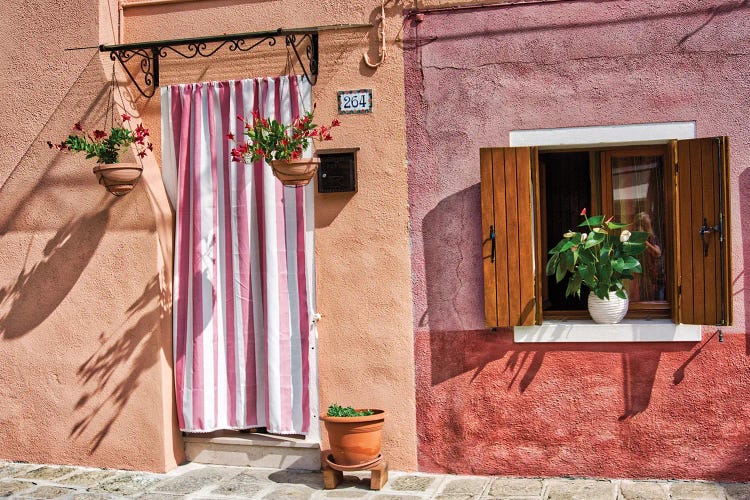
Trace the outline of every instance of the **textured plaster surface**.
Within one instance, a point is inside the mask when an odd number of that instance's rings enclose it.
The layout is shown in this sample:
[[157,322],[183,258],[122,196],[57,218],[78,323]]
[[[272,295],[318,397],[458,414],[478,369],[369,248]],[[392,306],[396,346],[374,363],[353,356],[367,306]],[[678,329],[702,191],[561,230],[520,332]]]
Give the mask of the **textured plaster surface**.
[[[416,339],[418,428],[420,470],[521,475],[565,475],[750,479],[747,390],[750,346],[745,333],[748,323],[746,262],[750,262],[750,160],[750,137],[748,133],[750,6],[740,1],[565,2],[427,14],[418,26],[407,18],[405,64],[409,174],[409,204]],[[479,182],[479,147],[507,146],[509,130],[663,122],[695,120],[698,136],[729,135],[731,144],[732,268],[734,327],[725,331],[725,343],[718,343],[714,328],[705,328],[702,344],[517,346],[508,331],[484,331]]]
[[[317,300],[322,319],[318,325],[318,353],[320,405],[324,410],[331,402],[386,409],[389,414],[384,431],[384,454],[393,469],[413,470],[417,467],[413,341],[409,250],[407,226],[407,193],[403,69],[401,52],[393,42],[402,24],[402,6],[387,8],[389,52],[387,64],[373,71],[362,64],[362,53],[369,51],[371,59],[377,55],[373,29],[354,29],[320,34],[320,73],[313,91],[317,123],[325,123],[337,116],[337,90],[368,88],[374,91],[374,113],[339,117],[344,125],[336,131],[334,141],[325,143],[326,148],[358,148],[358,193],[317,195],[315,200]],[[379,2],[355,1],[342,6],[341,2],[284,0],[276,2],[192,2],[125,9],[125,42],[322,25],[368,23],[379,13]],[[209,59],[164,58],[161,68],[161,84],[168,84],[268,76],[284,74],[285,51],[261,48],[248,54],[222,53]],[[138,102],[140,112],[153,129],[158,128],[160,114],[158,96],[147,102]]]
[[103,466],[160,471],[174,467],[183,453],[176,444],[172,412],[169,311],[164,300],[164,269],[160,262],[157,229],[159,224],[144,182],[125,198],[115,199],[98,186],[91,170],[95,163],[80,156],[59,155],[47,148],[46,140],[61,141],[79,120],[87,129],[104,128],[107,104],[107,70],[95,49],[64,51],[70,47],[94,46],[111,40],[111,23],[99,13],[108,11],[106,3],[78,1],[71,2],[5,3],[0,8],[3,39],[0,111],[8,122],[0,134],[0,296],[0,459]]

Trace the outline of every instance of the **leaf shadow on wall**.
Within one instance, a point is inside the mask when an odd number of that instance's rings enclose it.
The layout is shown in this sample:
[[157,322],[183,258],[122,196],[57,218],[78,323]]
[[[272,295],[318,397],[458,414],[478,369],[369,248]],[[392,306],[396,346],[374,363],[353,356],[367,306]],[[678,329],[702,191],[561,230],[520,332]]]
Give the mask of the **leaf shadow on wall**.
[[513,341],[512,329],[485,330],[483,314],[484,310],[482,264],[483,258],[479,186],[476,184],[443,199],[424,217],[422,226],[426,304],[426,309],[418,320],[417,333],[429,335],[430,381],[432,386],[472,371],[469,384],[473,384],[490,363],[501,362],[502,379],[508,392],[515,386],[521,394],[527,391],[542,368],[546,357],[569,352],[619,354],[622,370],[623,413],[618,418],[624,420],[642,412],[648,407],[661,356],[665,352],[689,352],[696,344],[691,342],[682,343],[644,344],[620,343],[518,344]]
[[113,201],[111,195],[99,210],[81,216],[63,225],[47,243],[43,251],[43,258],[28,270],[22,269],[13,285],[0,289],[0,307],[7,310],[0,318],[0,338],[11,340],[27,334],[47,319],[68,295],[93,257],[106,231],[110,216],[110,210]]
[[[43,250],[40,258],[29,270],[25,261],[13,282],[0,288],[0,339],[9,340],[24,336],[45,321],[69,294],[90,262],[104,235],[110,220],[114,198],[108,194],[100,195],[90,172],[90,160],[48,150],[46,139],[61,139],[68,134],[72,123],[82,121],[87,130],[105,122],[108,115],[109,84],[103,76],[98,51],[94,51],[47,120],[39,129],[37,135],[29,140],[28,146],[0,184],[0,203],[3,215],[0,219],[0,237],[9,233],[31,234],[24,260],[30,260],[34,242],[43,234],[56,231]],[[83,202],[88,208],[81,208],[82,199],[70,195],[71,189],[80,190],[90,184],[100,201],[87,200]],[[71,214],[65,223],[65,214]]]
[[[156,363],[162,351],[159,336],[160,324],[169,311],[164,305],[169,303],[166,294],[167,287],[160,286],[158,273],[148,281],[142,293],[126,310],[121,325],[113,331],[101,332],[99,336],[99,345],[94,353],[78,368],[77,373],[82,390],[82,395],[74,406],[74,411],[82,415],[71,428],[68,437],[76,439],[89,434],[90,453],[95,452],[106,437],[127,403],[131,394],[135,392],[140,384],[141,375]],[[111,380],[117,381],[113,386]]]

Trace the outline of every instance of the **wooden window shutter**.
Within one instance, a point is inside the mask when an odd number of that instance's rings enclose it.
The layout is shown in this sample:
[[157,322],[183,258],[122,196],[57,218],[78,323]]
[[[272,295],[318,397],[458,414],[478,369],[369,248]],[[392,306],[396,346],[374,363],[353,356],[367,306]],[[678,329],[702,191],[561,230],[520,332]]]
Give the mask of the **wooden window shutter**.
[[730,325],[732,321],[731,270],[730,246],[729,153],[727,137],[697,139],[673,141],[672,146],[674,162],[671,167],[675,180],[672,194],[674,217],[674,259],[672,268],[675,274],[673,293],[674,300],[673,319],[676,323],[708,325]]
[[[485,322],[488,327],[506,327],[539,323],[541,319],[535,299],[537,283],[534,261],[535,252],[534,215],[538,198],[532,191],[538,188],[538,183],[532,181],[532,176],[536,176],[538,160],[536,148],[520,147],[516,148],[484,148],[480,150],[481,190],[483,241],[484,292],[485,298]],[[541,266],[537,263],[536,270],[542,270]]]

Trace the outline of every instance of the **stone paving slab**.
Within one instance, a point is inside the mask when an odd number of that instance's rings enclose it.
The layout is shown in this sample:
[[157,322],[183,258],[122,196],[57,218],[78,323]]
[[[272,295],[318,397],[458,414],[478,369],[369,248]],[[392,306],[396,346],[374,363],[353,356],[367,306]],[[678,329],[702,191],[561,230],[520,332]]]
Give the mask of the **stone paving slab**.
[[616,496],[617,484],[611,481],[603,480],[566,479],[564,480],[551,480],[547,482],[548,490],[544,500],[613,500]]
[[16,499],[111,500],[127,498],[151,500],[329,499],[399,500],[492,500],[750,500],[750,483],[724,483],[700,481],[623,480],[551,478],[513,478],[445,475],[391,471],[390,480],[381,491],[370,491],[368,472],[346,473],[342,484],[336,490],[324,490],[321,474],[312,472],[194,464],[187,464],[165,474],[99,469],[79,467],[0,462],[0,497]]
[[670,500],[669,489],[669,484],[664,482],[648,481],[636,481],[622,480],[620,483],[620,488],[618,500]]

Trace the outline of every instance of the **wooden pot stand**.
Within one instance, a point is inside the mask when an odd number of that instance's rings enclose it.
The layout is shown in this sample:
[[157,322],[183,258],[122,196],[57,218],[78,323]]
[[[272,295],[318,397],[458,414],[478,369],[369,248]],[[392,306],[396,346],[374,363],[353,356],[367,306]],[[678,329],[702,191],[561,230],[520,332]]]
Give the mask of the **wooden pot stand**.
[[370,490],[379,490],[388,482],[388,468],[387,463],[380,454],[376,459],[370,462],[356,465],[348,466],[339,465],[334,462],[332,454],[327,454],[322,466],[323,471],[324,489],[335,489],[343,480],[343,472],[366,471],[370,471]]

